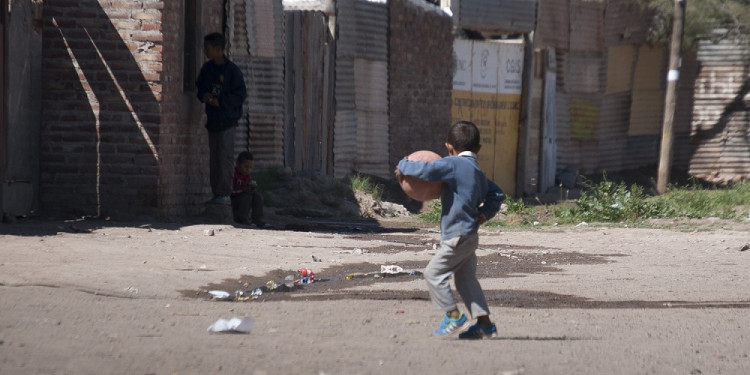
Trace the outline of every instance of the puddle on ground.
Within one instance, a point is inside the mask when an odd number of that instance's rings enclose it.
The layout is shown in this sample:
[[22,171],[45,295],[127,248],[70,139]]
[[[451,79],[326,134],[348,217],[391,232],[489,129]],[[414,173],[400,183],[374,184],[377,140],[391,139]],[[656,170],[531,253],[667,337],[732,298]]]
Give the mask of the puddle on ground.
[[[209,284],[197,290],[180,290],[181,294],[186,297],[211,299],[208,290],[222,290],[234,295],[242,296],[244,300],[258,301],[306,298],[312,295],[320,295],[359,298],[390,299],[427,299],[426,292],[417,291],[413,292],[395,291],[374,292],[366,291],[351,291],[350,288],[370,285],[376,283],[405,282],[422,279],[422,271],[427,265],[427,261],[398,262],[402,271],[394,274],[381,273],[381,265],[364,262],[330,266],[321,271],[316,271],[314,283],[300,284],[301,276],[296,270],[273,270],[262,276],[245,275],[237,279],[226,279],[216,283]],[[477,278],[490,278],[521,277],[525,274],[557,272],[563,271],[558,265],[581,264],[596,264],[607,263],[609,255],[594,255],[571,252],[551,252],[535,254],[501,252],[478,257]],[[254,289],[260,289],[262,294],[249,299]],[[287,279],[291,275],[295,279],[292,284]]]

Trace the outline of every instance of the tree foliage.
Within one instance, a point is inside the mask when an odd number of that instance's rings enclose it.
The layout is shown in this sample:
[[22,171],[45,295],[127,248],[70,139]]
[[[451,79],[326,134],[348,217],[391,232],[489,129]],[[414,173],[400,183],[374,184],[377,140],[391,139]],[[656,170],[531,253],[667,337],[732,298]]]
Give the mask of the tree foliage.
[[[686,12],[684,22],[684,30],[683,45],[685,49],[690,49],[695,45],[695,41],[700,38],[719,38],[750,34],[750,0],[685,0],[686,4]],[[668,44],[671,37],[671,29],[674,6],[674,0],[634,0],[646,12],[654,15],[651,24],[647,41],[652,44]]]

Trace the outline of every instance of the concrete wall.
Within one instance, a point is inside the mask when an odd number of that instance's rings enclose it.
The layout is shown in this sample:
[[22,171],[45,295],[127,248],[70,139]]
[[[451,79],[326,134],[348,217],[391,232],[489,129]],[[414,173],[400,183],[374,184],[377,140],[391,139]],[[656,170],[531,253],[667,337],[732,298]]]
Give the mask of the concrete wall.
[[410,0],[390,0],[389,5],[389,109],[390,137],[389,162],[391,171],[400,159],[414,151],[424,149],[432,150],[442,155],[446,154],[444,143],[451,119],[452,63],[453,46],[452,23],[451,19],[436,7]]

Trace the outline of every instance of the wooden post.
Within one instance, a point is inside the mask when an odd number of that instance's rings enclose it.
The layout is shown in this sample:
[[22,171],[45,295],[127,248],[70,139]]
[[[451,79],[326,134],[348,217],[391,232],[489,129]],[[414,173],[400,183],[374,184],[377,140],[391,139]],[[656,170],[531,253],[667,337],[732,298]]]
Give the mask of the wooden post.
[[663,194],[666,190],[670,174],[672,158],[673,130],[673,124],[675,108],[676,90],[676,86],[679,78],[680,56],[684,26],[684,17],[686,4],[686,0],[674,0],[673,28],[672,29],[670,50],[669,69],[667,77],[667,88],[665,97],[665,101],[661,145],[656,190],[658,194]]

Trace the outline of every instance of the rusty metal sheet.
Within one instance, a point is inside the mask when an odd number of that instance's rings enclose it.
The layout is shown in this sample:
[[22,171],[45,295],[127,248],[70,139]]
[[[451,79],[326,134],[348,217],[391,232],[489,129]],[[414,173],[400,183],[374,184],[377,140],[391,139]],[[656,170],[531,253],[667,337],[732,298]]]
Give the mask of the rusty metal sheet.
[[576,0],[570,0],[570,19],[570,36],[569,51],[592,51],[597,52],[603,49],[603,30],[604,3],[598,1]]
[[580,53],[570,52],[567,57],[565,77],[565,90],[572,93],[594,93],[602,91],[606,77],[606,71],[604,67],[604,61],[601,55],[597,53]]
[[535,30],[537,13],[537,1],[533,0],[457,0],[458,8],[454,15],[454,19],[457,26],[464,28],[483,32],[506,33],[527,33]]
[[627,141],[627,133],[629,122],[629,117],[631,96],[629,91],[625,91],[612,94],[605,95],[602,102],[598,135],[599,142],[598,145],[597,168],[601,170],[621,170],[623,165],[623,160],[629,156],[625,153]]
[[750,53],[747,40],[704,40],[699,42],[697,57],[700,69],[695,81],[695,92],[693,118],[691,133],[694,152],[690,161],[689,173],[699,178],[716,183],[726,183],[750,178],[750,112],[747,104],[750,100]]
[[603,41],[605,46],[612,46],[624,44],[644,44],[650,26],[650,22],[653,18],[652,12],[645,11],[634,2],[629,0],[612,0],[607,2],[604,11],[603,34]]
[[569,46],[569,33],[566,31],[570,29],[569,4],[570,0],[544,0],[539,3],[538,10],[538,23],[535,35],[537,45],[553,47],[557,50],[563,50],[567,51]]

